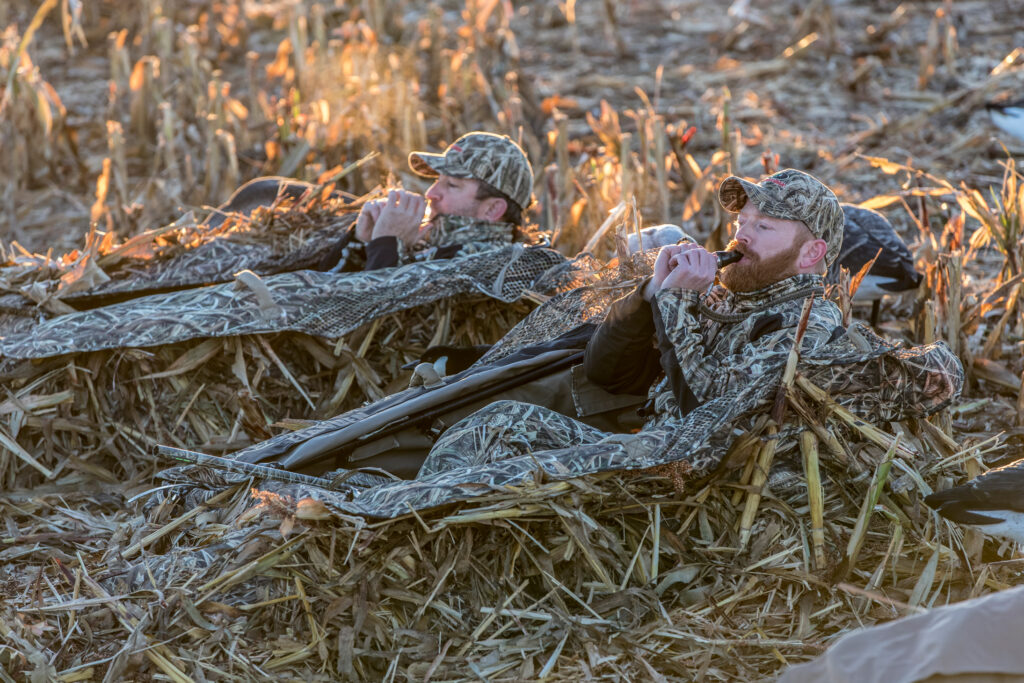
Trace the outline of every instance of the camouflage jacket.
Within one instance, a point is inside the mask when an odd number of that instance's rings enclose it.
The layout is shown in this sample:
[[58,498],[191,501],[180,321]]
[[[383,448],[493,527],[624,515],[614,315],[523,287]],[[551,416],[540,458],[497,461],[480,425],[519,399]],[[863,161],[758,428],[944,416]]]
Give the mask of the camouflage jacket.
[[409,249],[395,237],[376,238],[367,244],[367,270],[403,265],[416,261],[451,258],[456,255],[468,255],[507,245],[519,241],[520,229],[511,223],[494,223],[464,216],[439,216],[426,236]]
[[805,298],[816,295],[801,350],[810,351],[830,342],[843,328],[840,310],[832,302],[822,299],[822,277],[806,273],[788,278],[756,292],[734,293],[718,285],[705,297],[691,290],[669,289],[658,291],[649,305],[641,296],[642,286],[616,303],[587,349],[586,370],[591,380],[615,393],[638,393],[662,373],[666,376],[650,389],[647,428],[680,418],[699,405],[725,393],[731,387],[746,383],[784,360],[790,351]]

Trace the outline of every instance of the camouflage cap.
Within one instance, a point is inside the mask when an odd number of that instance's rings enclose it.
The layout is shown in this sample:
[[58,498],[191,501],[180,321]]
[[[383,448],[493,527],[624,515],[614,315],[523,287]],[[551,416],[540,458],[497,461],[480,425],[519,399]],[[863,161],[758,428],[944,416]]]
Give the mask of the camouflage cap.
[[843,239],[844,215],[836,195],[818,179],[804,172],[787,168],[770,176],[756,184],[735,176],[727,177],[719,186],[719,201],[724,208],[733,212],[740,212],[749,197],[764,215],[787,220],[802,221],[816,237],[827,243],[826,264],[830,265],[838,255]]
[[424,177],[436,177],[441,174],[464,178],[473,178],[487,183],[511,198],[522,210],[529,207],[534,179],[531,165],[522,148],[506,136],[482,132],[473,132],[462,136],[448,147],[442,155],[424,152],[412,152],[409,156],[409,165],[414,172]]

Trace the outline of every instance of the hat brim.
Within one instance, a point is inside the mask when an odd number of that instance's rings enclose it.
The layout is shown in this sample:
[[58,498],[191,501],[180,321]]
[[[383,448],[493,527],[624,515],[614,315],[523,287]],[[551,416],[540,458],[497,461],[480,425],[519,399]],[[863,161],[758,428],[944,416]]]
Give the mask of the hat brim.
[[445,155],[421,152],[414,152],[409,154],[408,161],[411,170],[418,175],[434,179],[440,175],[447,175],[455,177],[472,177],[465,169],[460,167],[456,168],[447,163]]
[[718,198],[722,207],[731,212],[740,212],[749,199],[760,209],[766,196],[760,187],[756,184],[735,176],[730,176],[723,181],[719,187]]
[[441,174],[444,168],[444,155],[419,152],[414,152],[409,154],[408,161],[411,170],[418,175],[426,177],[436,177]]

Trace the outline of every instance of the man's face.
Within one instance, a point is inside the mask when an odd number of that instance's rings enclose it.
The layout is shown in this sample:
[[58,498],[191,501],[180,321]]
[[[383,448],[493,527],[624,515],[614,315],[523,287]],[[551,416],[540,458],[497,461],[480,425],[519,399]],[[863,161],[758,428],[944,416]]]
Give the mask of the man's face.
[[798,262],[802,245],[813,237],[803,222],[770,217],[762,214],[752,201],[748,201],[737,216],[735,234],[727,249],[738,251],[744,255],[741,260],[722,269],[719,273],[719,281],[733,292],[748,292],[758,290],[798,273]]
[[431,217],[439,215],[460,216],[472,218],[483,219],[483,201],[476,198],[478,183],[477,179],[455,177],[441,174],[428,189],[425,194],[430,206],[430,213]]

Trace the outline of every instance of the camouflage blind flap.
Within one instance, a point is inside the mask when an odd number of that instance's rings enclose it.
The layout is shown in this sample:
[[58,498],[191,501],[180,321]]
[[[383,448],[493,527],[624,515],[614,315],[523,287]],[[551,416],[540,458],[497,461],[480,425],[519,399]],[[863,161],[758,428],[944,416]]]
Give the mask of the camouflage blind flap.
[[108,349],[155,346],[193,339],[288,331],[326,337],[339,337],[381,316],[459,295],[484,295],[506,303],[518,300],[526,290],[558,291],[568,261],[552,249],[515,244],[452,259],[416,262],[397,268],[342,274],[302,271],[260,277],[250,272],[229,283],[144,297],[95,309],[62,315],[27,330],[13,332],[0,340],[0,354],[7,359],[41,358]]
[[[534,451],[526,455],[491,463],[446,470],[410,481],[398,481],[364,489],[353,487],[344,493],[315,487],[267,482],[260,488],[296,498],[315,498],[337,514],[387,519],[473,498],[487,492],[517,486],[532,480],[559,480],[612,471],[645,470],[669,464],[680,464],[690,480],[704,480],[716,471],[739,430],[751,430],[772,404],[784,370],[785,361],[773,364],[748,384],[733,386],[723,395],[703,403],[682,420],[635,434],[612,434],[598,442],[567,448]],[[963,384],[963,369],[958,359],[942,341],[925,346],[902,349],[858,323],[837,338],[801,357],[798,371],[811,382],[827,391],[834,401],[867,421],[879,422],[926,416],[940,409],[958,397]],[[552,321],[561,321],[555,328],[568,328],[600,317],[622,289],[597,283],[551,299],[524,320],[517,339],[524,341]],[[253,462],[277,452],[284,453],[307,439],[356,423],[422,392],[390,397],[297,432],[284,435],[239,452],[235,457]],[[797,429],[795,423],[787,423],[779,434],[779,458],[794,451]],[[188,481],[188,471],[179,468],[165,475],[179,482]],[[230,483],[236,475],[223,474],[222,484]],[[483,362],[476,371],[485,372],[491,364]],[[548,327],[546,339],[560,332]]]
[[198,236],[203,241],[190,249],[166,247],[171,254],[158,254],[146,259],[128,259],[109,272],[111,279],[85,290],[62,295],[62,299],[75,305],[123,294],[141,295],[150,292],[174,290],[231,281],[239,271],[248,270],[264,275],[307,269],[326,270],[345,257],[344,251],[348,241],[344,236],[357,217],[355,212],[337,215],[328,225],[319,227],[304,237],[296,249],[282,236],[276,241],[261,233],[237,232],[221,236],[209,228]]

